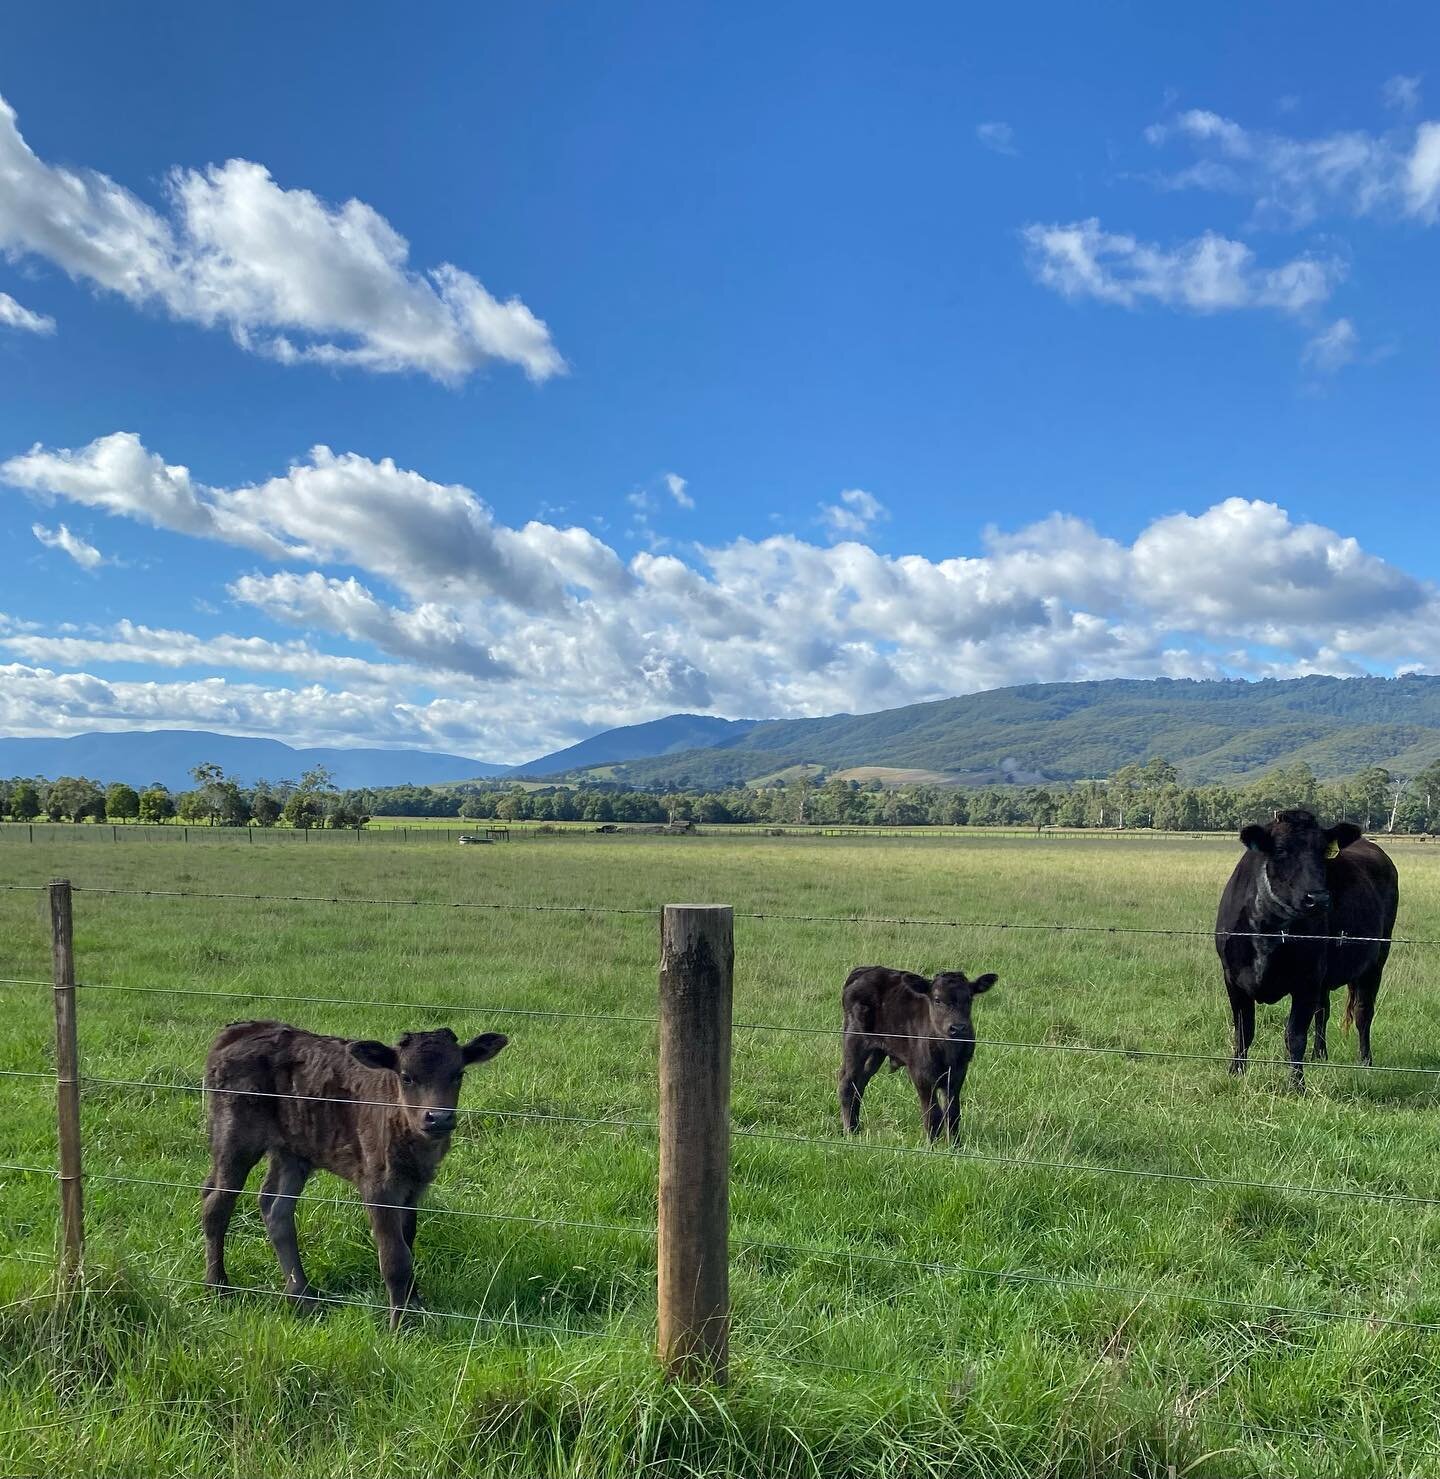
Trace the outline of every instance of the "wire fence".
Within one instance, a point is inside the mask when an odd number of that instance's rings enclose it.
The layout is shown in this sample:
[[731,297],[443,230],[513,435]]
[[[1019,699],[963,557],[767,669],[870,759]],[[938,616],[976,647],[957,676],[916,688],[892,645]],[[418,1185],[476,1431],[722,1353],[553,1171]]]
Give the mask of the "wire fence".
[[[1175,1303],[1246,1315],[1321,1322],[1344,1322],[1431,1335],[1440,1333],[1440,1322],[1411,1318],[1390,1309],[1329,1308],[1234,1298],[1172,1284],[1142,1285],[1039,1270],[900,1256],[864,1248],[741,1237],[733,1245],[738,1255],[783,1253],[800,1259],[887,1266],[919,1274],[1077,1291],[1153,1304]],[[1260,1192],[1286,1197],[1320,1197],[1417,1209],[1440,1207],[1440,1196],[1363,1186],[1342,1186],[997,1153],[956,1145],[946,1150],[953,1158],[1018,1171]],[[458,901],[216,891],[75,887],[75,894],[136,898],[393,908],[520,910],[542,914],[656,917],[659,906],[560,905],[505,901]],[[1008,930],[1214,939],[1214,931],[1123,926],[889,916],[795,914],[758,910],[738,912],[737,919],[849,926]],[[108,992],[439,1013],[475,1011],[474,1004],[379,1000],[368,997],[73,981],[67,987],[83,995]],[[78,1074],[76,1088],[284,1100],[394,1111],[395,1099],[273,1091],[173,1080]],[[760,1124],[726,1124],[736,1141],[798,1147],[808,1152],[934,1158],[932,1149],[846,1137],[792,1134]],[[595,1235],[656,1239],[656,1228],[621,1223],[424,1204],[419,1213]],[[457,1106],[458,1116],[658,1134],[661,1123],[636,1113],[592,1114]],[[1102,1055],[1130,1059],[1230,1065],[1230,1056],[1077,1043],[975,1038],[974,1045],[1004,1051]],[[487,1015],[658,1028],[664,1015],[486,1005]],[[435,1317],[538,1334],[548,1339],[597,1333],[491,1314],[435,1309]],[[97,1184],[195,1192],[208,1189],[200,1182],[91,1170],[84,1179]],[[733,1030],[839,1039],[847,1034],[843,1028],[738,1019]],[[304,1193],[289,1200],[390,1211],[412,1211],[408,1204]],[[6,1161],[0,1172],[64,1180],[63,1169]],[[383,1312],[390,1307],[340,1296],[313,1295],[313,1302]],[[6,987],[63,989],[58,978],[0,977]],[[52,1071],[3,1068],[0,1078],[55,1082]],[[1440,1069],[1386,1065],[1359,1071],[1440,1077]],[[1379,936],[1307,935],[1315,944],[1377,943]],[[886,1371],[814,1362],[818,1366],[886,1380]],[[1246,938],[1296,940],[1294,932],[1236,932]],[[950,1041],[926,1034],[886,1034],[901,1042]],[[44,892],[46,885],[4,884],[3,892]],[[1358,1070],[1359,1065],[1320,1061],[1306,1068]],[[1440,945],[1440,940],[1409,938],[1392,942],[1418,947]],[[1288,1060],[1255,1060],[1258,1066],[1292,1067]],[[284,1292],[270,1288],[241,1289],[246,1293],[274,1295]],[[168,1282],[201,1287],[203,1282],[174,1276]],[[238,1195],[244,1186],[217,1188]]]

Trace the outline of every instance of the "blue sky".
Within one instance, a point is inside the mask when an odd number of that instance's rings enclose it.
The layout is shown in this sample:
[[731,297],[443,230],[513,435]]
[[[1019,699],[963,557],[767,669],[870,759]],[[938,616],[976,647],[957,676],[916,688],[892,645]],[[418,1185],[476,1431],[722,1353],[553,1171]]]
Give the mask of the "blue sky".
[[307,742],[404,744],[514,761],[605,727],[678,710],[780,716],[870,709],[1012,682],[1114,676],[1440,671],[1440,555],[1432,538],[1440,251],[1440,22],[1428,7],[1254,6],[997,9],[675,5],[489,6],[417,18],[385,6],[252,6],[228,15],[53,5],[7,16],[0,74],[0,671],[0,732],[199,726]]

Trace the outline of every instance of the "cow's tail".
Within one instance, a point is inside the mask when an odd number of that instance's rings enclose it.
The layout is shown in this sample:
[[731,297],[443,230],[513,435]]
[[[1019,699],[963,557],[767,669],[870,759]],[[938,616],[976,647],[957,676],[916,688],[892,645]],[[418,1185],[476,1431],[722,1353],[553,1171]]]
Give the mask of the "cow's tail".
[[1342,1025],[1344,1032],[1348,1036],[1354,1022],[1357,997],[1354,983],[1347,985],[1347,1000]]

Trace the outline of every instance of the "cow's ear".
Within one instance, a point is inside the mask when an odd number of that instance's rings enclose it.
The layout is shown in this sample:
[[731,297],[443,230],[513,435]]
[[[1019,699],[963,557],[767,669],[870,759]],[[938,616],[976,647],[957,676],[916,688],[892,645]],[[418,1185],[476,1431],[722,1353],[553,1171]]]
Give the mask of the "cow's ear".
[[397,1053],[392,1047],[373,1040],[352,1041],[349,1048],[351,1055],[362,1064],[375,1070],[395,1072],[398,1068],[399,1062]]
[[1337,856],[1340,850],[1349,846],[1360,839],[1363,835],[1360,827],[1351,822],[1342,822],[1326,830],[1325,835],[1327,843],[1327,857]]
[[1271,834],[1267,828],[1258,824],[1250,824],[1243,828],[1239,835],[1239,839],[1246,848],[1251,850],[1268,853],[1272,850],[1273,842]]
[[497,1033],[484,1033],[473,1038],[462,1047],[462,1056],[467,1066],[485,1062],[496,1056],[508,1044],[508,1039],[505,1035]]
[[995,973],[985,973],[971,982],[971,989],[973,994],[982,994],[987,991],[996,983],[998,978]]

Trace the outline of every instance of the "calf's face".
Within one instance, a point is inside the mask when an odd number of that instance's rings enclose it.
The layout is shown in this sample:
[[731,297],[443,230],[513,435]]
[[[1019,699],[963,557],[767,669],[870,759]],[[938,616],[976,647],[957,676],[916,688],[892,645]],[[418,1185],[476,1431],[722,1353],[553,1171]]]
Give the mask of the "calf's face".
[[1331,903],[1325,863],[1361,836],[1360,829],[1349,822],[1324,829],[1308,811],[1292,810],[1278,812],[1270,824],[1245,826],[1239,839],[1251,850],[1261,855],[1261,870],[1256,887],[1265,910],[1293,919],[1323,918]]
[[454,1130],[458,1100],[465,1068],[495,1057],[509,1041],[502,1033],[484,1033],[461,1045],[449,1028],[403,1035],[393,1048],[377,1041],[357,1041],[350,1044],[350,1053],[365,1066],[395,1075],[398,1080],[398,1099],[414,1131],[440,1141]]
[[970,981],[962,971],[939,973],[923,992],[912,986],[911,990],[924,998],[928,1007],[928,1035],[949,1042],[974,1042],[975,1036],[971,1013],[972,998],[989,990],[997,980],[996,974],[988,973]]

